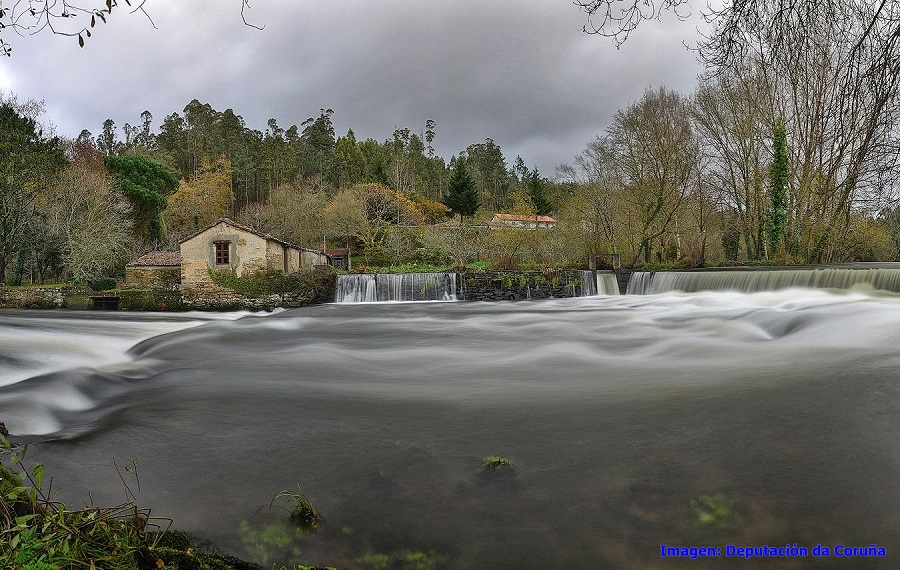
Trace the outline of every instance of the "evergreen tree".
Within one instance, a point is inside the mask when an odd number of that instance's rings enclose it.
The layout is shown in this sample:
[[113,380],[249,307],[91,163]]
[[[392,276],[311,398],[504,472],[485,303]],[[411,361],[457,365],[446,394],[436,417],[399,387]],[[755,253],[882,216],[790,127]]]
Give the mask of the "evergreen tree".
[[481,205],[478,194],[476,183],[467,170],[464,160],[456,160],[455,167],[448,183],[448,191],[441,202],[455,214],[459,214],[461,223],[464,217],[474,215]]
[[125,156],[107,156],[104,161],[105,166],[112,174],[118,187],[130,201],[133,207],[134,227],[138,236],[157,246],[164,236],[162,213],[167,205],[167,195],[171,194],[179,185],[179,181],[171,171],[164,165],[146,157],[127,155]]
[[526,189],[527,193],[527,198],[535,216],[541,216],[548,215],[552,210],[552,205],[546,196],[545,185],[537,169],[533,169],[527,177]]
[[787,189],[789,178],[789,169],[785,121],[781,116],[776,122],[773,132],[773,159],[770,169],[770,207],[767,219],[766,228],[769,240],[769,256],[774,257],[781,247],[785,232],[788,202]]

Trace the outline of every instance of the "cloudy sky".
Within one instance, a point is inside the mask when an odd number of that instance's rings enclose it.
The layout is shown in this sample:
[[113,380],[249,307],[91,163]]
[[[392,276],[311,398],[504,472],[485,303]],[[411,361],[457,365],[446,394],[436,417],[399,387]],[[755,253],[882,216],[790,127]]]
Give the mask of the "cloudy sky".
[[[252,128],[264,130],[270,117],[286,128],[331,107],[338,135],[352,127],[358,138],[388,139],[396,127],[422,133],[427,118],[437,121],[435,148],[445,159],[488,136],[500,145],[510,165],[517,155],[549,176],[559,163],[568,162],[607,127],[614,113],[641,97],[646,88],[661,86],[690,93],[701,69],[681,41],[696,36],[699,17],[681,23],[673,17],[645,23],[618,51],[610,39],[582,34],[584,14],[568,0],[251,0],[247,18],[262,31],[243,25],[240,0],[147,0],[145,7],[153,22],[139,13],[117,12],[79,49],[76,39],[47,34],[21,37],[4,30],[3,36],[13,47],[13,57],[0,60],[0,89],[24,98],[44,99],[47,111],[44,119],[54,124],[59,135],[75,136],[84,128],[97,135],[105,118],[112,118],[118,126],[140,123],[140,112],[150,110],[156,130],[164,116],[181,111],[194,97],[220,111],[231,108]],[[83,0],[101,6],[103,1]]]

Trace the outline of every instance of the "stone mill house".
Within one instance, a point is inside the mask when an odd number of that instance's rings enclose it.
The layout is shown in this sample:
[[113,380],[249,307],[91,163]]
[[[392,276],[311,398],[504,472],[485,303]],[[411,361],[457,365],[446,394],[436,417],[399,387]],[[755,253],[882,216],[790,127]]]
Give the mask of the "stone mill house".
[[[225,218],[221,218],[212,224],[182,239],[180,243],[180,252],[152,252],[130,263],[126,270],[126,283],[130,286],[151,286],[160,284],[156,274],[168,273],[180,267],[179,279],[182,286],[197,289],[216,289],[210,277],[210,271],[233,271],[239,276],[245,276],[261,269],[279,270],[289,273],[318,265],[329,264],[330,258],[322,252],[298,246]],[[171,283],[170,277],[166,282]]]
[[183,239],[180,243],[181,267],[181,285],[196,286],[212,285],[208,271],[233,271],[240,277],[262,269],[280,270],[286,273],[292,273],[301,269],[329,263],[328,256],[315,250],[300,247],[225,218],[223,218]]

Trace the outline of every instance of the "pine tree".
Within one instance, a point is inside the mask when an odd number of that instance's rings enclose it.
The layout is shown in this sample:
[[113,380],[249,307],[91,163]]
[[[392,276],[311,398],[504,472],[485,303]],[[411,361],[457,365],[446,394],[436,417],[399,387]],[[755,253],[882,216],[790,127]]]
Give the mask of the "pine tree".
[[449,181],[447,194],[443,198],[442,203],[451,209],[453,213],[459,215],[461,224],[463,217],[472,217],[481,206],[475,181],[468,172],[464,160],[457,160]]
[[535,216],[541,216],[548,215],[552,210],[552,205],[546,196],[544,183],[537,169],[533,169],[527,177],[526,192],[527,190],[527,198]]

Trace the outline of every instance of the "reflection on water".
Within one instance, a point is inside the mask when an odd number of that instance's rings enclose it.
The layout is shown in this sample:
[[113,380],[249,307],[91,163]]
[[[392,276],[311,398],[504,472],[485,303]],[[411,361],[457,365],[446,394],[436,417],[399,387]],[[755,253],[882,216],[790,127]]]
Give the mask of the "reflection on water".
[[[737,563],[725,558],[688,561],[659,558],[660,546],[877,545],[887,548],[887,559],[861,561],[868,566],[894,568],[900,555],[896,482],[900,473],[898,367],[900,360],[900,298],[796,289],[756,294],[716,293],[605,297],[501,304],[329,305],[266,316],[201,322],[199,317],[0,312],[0,416],[14,434],[38,441],[30,456],[46,463],[66,499],[79,503],[92,491],[95,502],[121,501],[122,488],[111,459],[139,458],[142,490],[139,500],[183,529],[258,562],[334,564],[342,568],[372,568],[385,561],[398,567],[414,559],[445,568],[721,568]],[[274,494],[298,484],[326,516],[320,532],[275,549],[285,513],[267,508]],[[745,567],[811,568],[860,566],[834,557],[740,562]],[[491,454],[509,458],[516,470],[513,478],[494,481],[479,475],[479,463]],[[68,338],[65,351],[53,351],[54,338]],[[25,329],[32,335],[28,343],[16,341]]]

